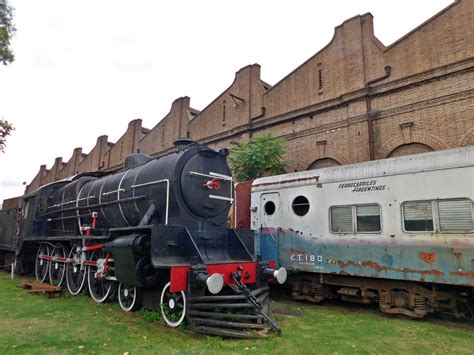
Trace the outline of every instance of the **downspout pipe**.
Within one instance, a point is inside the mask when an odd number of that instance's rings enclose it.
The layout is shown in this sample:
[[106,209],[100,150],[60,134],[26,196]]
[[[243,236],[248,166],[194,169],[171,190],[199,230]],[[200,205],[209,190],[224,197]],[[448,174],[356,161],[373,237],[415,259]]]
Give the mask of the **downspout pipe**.
[[371,85],[375,83],[383,80],[388,78],[391,74],[392,66],[385,66],[385,74],[366,83],[365,88],[367,92],[366,97],[367,122],[368,127],[369,149],[369,159],[374,161],[375,157],[374,137],[373,132],[373,121],[371,104],[370,93],[370,89]]
[[249,138],[251,138],[253,136],[254,130],[253,125],[253,121],[264,116],[265,116],[266,111],[266,107],[262,106],[261,109],[261,113],[258,115],[254,117],[250,118],[249,126],[248,131]]

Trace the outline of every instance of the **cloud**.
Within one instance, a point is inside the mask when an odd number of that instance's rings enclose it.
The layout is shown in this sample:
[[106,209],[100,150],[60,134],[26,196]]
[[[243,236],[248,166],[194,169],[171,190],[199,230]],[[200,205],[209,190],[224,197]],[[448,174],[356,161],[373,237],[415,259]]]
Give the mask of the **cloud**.
[[0,180],[0,187],[17,187],[24,186],[23,182],[21,182],[17,180]]
[[39,55],[34,55],[32,59],[32,65],[34,69],[45,70],[49,70],[54,68],[55,64],[51,57],[48,55],[37,54]]

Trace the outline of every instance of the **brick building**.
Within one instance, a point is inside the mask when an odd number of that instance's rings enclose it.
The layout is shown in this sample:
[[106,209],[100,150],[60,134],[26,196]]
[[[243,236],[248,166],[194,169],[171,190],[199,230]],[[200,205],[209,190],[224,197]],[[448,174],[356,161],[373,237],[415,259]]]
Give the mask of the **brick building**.
[[152,129],[143,128],[140,120],[131,121],[125,133],[115,144],[108,142],[107,136],[99,137],[95,146],[87,155],[78,147],[66,163],[57,157],[49,171],[44,164],[26,190],[31,191],[42,185],[80,172],[100,170],[112,170],[120,168],[128,154],[138,152],[146,153],[155,157],[163,155],[173,150],[173,140],[182,137],[189,137],[216,148],[228,147],[255,134],[268,133],[285,138],[287,142],[288,158],[292,163],[291,171],[358,162],[474,144],[474,0],[458,0],[391,45],[385,47],[374,35],[373,18],[370,13],[353,17],[335,28],[334,36],[326,46],[273,86],[260,79],[260,68],[258,64],[250,65],[239,70],[230,86],[201,111],[191,108],[189,97],[178,98],[172,104],[169,113]]

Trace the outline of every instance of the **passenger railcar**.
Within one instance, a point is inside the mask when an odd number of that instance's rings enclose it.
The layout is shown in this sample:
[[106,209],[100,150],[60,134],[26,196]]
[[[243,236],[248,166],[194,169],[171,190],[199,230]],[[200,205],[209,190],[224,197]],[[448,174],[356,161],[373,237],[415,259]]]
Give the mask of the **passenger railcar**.
[[14,209],[0,212],[0,249],[4,260],[14,260],[18,270],[33,268],[38,280],[56,285],[66,284],[70,293],[76,295],[87,289],[94,301],[100,303],[116,298],[124,311],[131,311],[140,307],[160,311],[165,322],[172,327],[177,327],[186,319],[197,332],[238,337],[252,337],[273,328],[279,332],[279,327],[269,313],[268,280],[276,278],[280,283],[286,280],[286,269],[275,270],[273,261],[258,262],[254,253],[254,233],[249,230],[227,229],[227,215],[233,199],[233,179],[226,161],[227,150],[216,151],[188,140],[180,140],[175,153],[157,159],[141,154],[134,154],[125,159],[125,170],[111,174],[87,173],[40,187],[36,192],[23,196],[20,214]]
[[474,146],[395,158],[256,179],[253,183],[251,199],[251,227],[257,230],[257,253],[265,260],[273,260],[290,270],[293,298],[318,302],[327,297],[366,303],[377,302],[381,310],[388,313],[398,313],[420,318],[431,312],[451,312],[458,316],[473,317],[474,257],[474,233],[473,211],[474,189]]

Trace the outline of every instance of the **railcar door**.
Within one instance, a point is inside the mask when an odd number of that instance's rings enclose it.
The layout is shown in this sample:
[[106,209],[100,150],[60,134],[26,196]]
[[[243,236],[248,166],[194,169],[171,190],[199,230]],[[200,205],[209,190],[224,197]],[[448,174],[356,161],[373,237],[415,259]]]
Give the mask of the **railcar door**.
[[278,249],[279,243],[279,232],[280,220],[283,216],[281,210],[279,193],[265,193],[260,196],[260,203],[259,220],[260,224],[259,228],[260,242],[260,253],[262,257],[262,260],[274,260],[279,265]]

